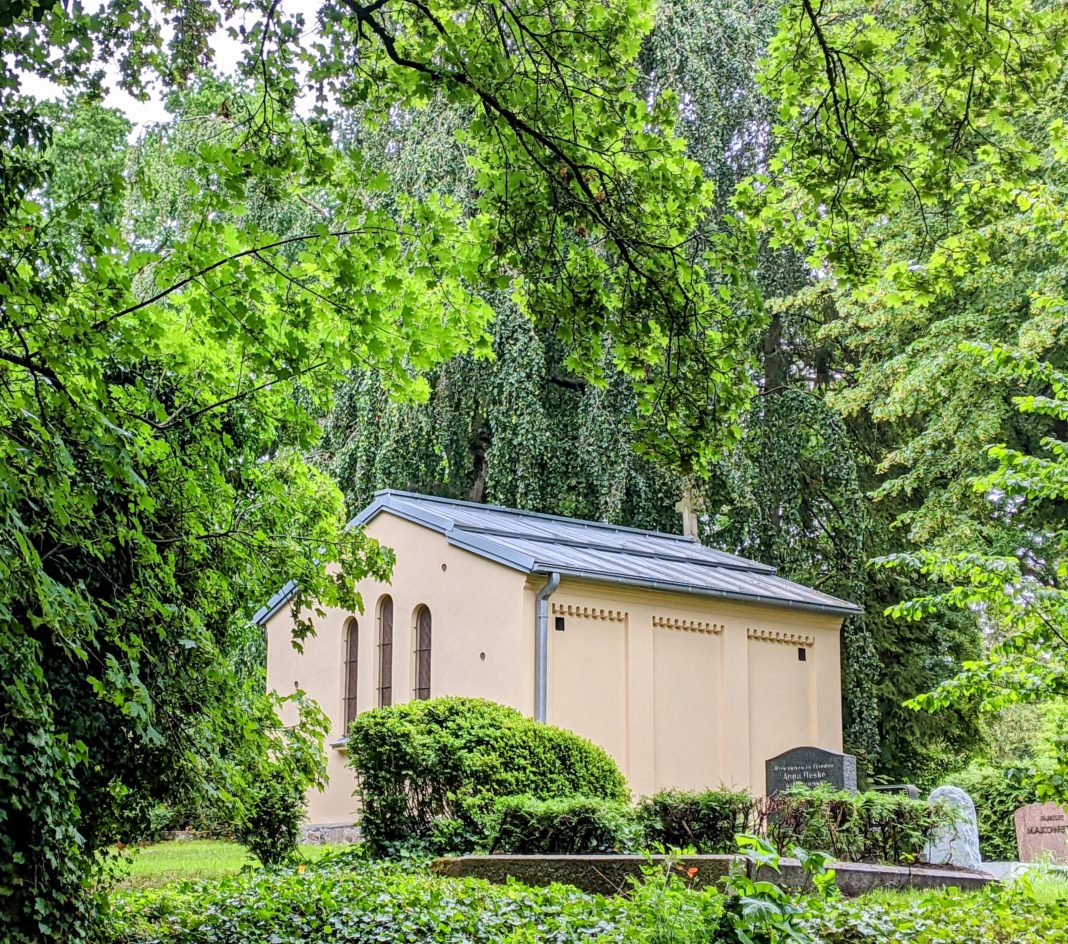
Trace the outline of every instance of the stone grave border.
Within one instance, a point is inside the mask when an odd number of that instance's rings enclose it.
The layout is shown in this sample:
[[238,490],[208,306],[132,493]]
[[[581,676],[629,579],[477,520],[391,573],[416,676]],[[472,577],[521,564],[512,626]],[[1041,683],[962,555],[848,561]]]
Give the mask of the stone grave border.
[[[555,883],[569,884],[587,892],[607,895],[620,893],[630,887],[630,878],[641,878],[643,869],[651,863],[670,866],[676,874],[696,888],[717,884],[737,861],[744,863],[749,877],[796,891],[811,891],[811,880],[796,859],[782,858],[778,873],[741,856],[721,855],[696,855],[679,857],[610,854],[606,855],[472,855],[434,859],[430,869],[440,877],[477,878],[500,884],[512,879],[528,885],[543,886]],[[996,879],[982,872],[933,866],[893,866],[859,863],[833,863],[836,882],[843,895],[852,897],[879,889],[912,889],[921,890],[954,887],[969,890],[981,888]]]

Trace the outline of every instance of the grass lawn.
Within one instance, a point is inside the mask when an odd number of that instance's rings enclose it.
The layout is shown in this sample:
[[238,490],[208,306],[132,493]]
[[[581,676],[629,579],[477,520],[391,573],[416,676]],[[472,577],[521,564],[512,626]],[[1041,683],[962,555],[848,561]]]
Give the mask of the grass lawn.
[[[246,866],[255,867],[258,861],[237,843],[207,840],[182,840],[157,843],[135,848],[120,885],[129,888],[156,886],[179,880],[210,879],[236,873]],[[300,855],[306,860],[315,861],[339,846],[323,844],[300,846]]]

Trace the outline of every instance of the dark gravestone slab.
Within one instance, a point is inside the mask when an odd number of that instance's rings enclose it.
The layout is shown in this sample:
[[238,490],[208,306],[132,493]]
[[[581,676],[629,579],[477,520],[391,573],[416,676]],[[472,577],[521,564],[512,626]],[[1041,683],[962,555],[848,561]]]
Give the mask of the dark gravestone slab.
[[904,795],[911,799],[920,800],[920,794],[918,789],[915,785],[909,784],[892,784],[888,785],[876,785],[869,788],[873,791],[878,792],[882,792],[895,795]]
[[766,793],[770,796],[787,789],[796,784],[811,786],[829,784],[838,789],[857,792],[856,756],[812,747],[800,747],[792,749],[766,761]]

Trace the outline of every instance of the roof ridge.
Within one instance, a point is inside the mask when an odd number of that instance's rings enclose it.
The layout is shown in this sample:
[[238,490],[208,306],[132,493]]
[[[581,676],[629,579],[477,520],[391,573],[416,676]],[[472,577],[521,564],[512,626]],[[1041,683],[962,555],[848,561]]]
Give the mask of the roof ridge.
[[[382,489],[375,492],[373,497],[392,496],[416,499],[449,505],[455,505],[483,510],[499,511],[514,515],[558,521],[601,529],[659,537],[689,544],[702,544],[696,538],[648,529],[637,528],[604,522],[538,512],[495,504],[469,501],[394,489]],[[718,553],[736,556],[724,551]]]

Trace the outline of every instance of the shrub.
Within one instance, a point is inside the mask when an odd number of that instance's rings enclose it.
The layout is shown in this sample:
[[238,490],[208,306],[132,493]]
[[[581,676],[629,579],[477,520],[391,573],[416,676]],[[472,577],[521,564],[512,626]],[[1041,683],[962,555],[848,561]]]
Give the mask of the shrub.
[[359,826],[372,852],[388,853],[403,845],[417,845],[430,852],[467,851],[485,844],[495,801],[503,797],[527,795],[539,800],[580,795],[624,802],[630,797],[626,782],[614,761],[603,749],[572,733],[527,719],[519,711],[479,699],[447,697],[376,709],[358,716],[351,726],[348,740],[349,764],[357,775],[357,795],[363,808]]
[[274,713],[259,722],[266,728],[270,725],[270,749],[266,758],[253,754],[240,758],[243,766],[240,795],[232,800],[235,838],[249,849],[265,865],[278,865],[295,854],[306,812],[306,792],[313,787],[321,789],[325,782],[325,760],[323,744],[328,730],[327,718],[318,706],[299,691],[277,702],[288,701],[296,706],[300,721],[294,726],[280,727]]
[[301,835],[301,829],[306,816],[307,801],[303,784],[279,772],[258,786],[254,791],[248,808],[235,827],[235,838],[258,858],[263,865],[270,866],[281,864],[295,855]]
[[948,783],[961,787],[972,797],[976,809],[980,844],[984,860],[1016,860],[1018,853],[1014,814],[1019,807],[1039,801],[1033,784],[1014,780],[1009,769],[976,764],[948,779]]
[[900,795],[872,792],[854,794],[822,786],[813,788],[795,788],[765,799],[757,807],[758,828],[781,854],[791,854],[792,848],[827,851],[838,861],[907,863],[916,861],[936,830],[953,822],[954,813],[950,808]]
[[638,816],[648,846],[660,845],[670,848],[694,847],[698,853],[727,854],[734,851],[736,835],[747,832],[754,807],[754,800],[747,791],[720,790],[696,792],[674,790],[662,791],[650,797],[643,798],[638,807]]
[[627,851],[636,845],[640,835],[632,807],[618,802],[587,797],[572,797],[548,800],[537,800],[527,796],[501,799],[496,805],[496,828],[490,847],[490,852],[518,854],[594,854]]

